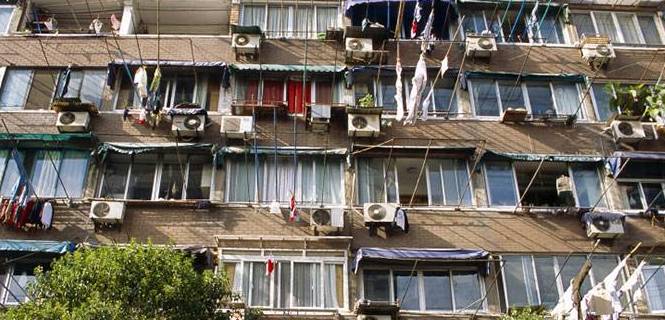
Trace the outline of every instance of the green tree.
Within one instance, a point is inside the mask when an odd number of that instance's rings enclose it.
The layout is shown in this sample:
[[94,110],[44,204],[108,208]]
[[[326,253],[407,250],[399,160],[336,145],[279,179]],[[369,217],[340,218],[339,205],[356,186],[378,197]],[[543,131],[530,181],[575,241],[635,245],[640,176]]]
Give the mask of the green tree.
[[[209,271],[199,273],[193,268],[192,259],[172,248],[132,243],[126,247],[111,246],[98,248],[82,249],[64,256],[53,263],[48,273],[38,269],[36,281],[28,289],[32,300],[15,308],[9,308],[0,315],[0,319],[29,319],[33,320],[60,319],[68,320],[89,319],[111,320],[120,319],[140,320],[145,319],[228,319],[228,314],[219,311],[226,301],[230,301],[232,297],[229,284],[224,275],[215,275]],[[248,318],[254,318],[255,313],[248,311]]]

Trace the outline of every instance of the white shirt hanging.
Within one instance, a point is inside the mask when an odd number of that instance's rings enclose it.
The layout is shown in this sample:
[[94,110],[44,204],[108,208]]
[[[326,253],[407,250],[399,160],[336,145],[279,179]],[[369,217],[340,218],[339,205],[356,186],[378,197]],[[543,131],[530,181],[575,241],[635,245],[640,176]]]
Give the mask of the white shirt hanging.
[[417,63],[415,73],[412,79],[411,83],[412,85],[410,93],[407,104],[407,110],[408,114],[403,124],[414,124],[416,119],[417,108],[420,106],[424,89],[425,84],[427,80],[427,66],[425,60],[424,54],[421,53],[419,60]]
[[139,67],[136,72],[135,76],[134,77],[134,84],[136,87],[138,95],[142,98],[147,98],[148,96],[148,87],[147,89],[148,82],[148,78],[147,73],[144,67]]
[[402,76],[401,78],[402,72],[402,67],[401,63],[399,59],[397,59],[396,68],[397,78],[395,83],[396,93],[394,97],[396,104],[396,121],[402,121],[404,117],[404,106],[403,89]]

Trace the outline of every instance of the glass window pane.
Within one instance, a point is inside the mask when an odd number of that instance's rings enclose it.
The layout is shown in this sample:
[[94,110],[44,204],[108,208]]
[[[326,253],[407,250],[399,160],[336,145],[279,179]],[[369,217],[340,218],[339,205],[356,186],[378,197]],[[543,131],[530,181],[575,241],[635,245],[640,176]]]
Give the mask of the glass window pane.
[[[557,259],[559,266],[560,272],[560,276],[564,291],[568,288],[572,279],[576,276],[581,269],[586,259],[586,256],[569,256],[566,262],[566,256],[558,256]],[[581,287],[581,292],[588,292],[591,288],[591,282],[590,277],[586,277]]]
[[515,189],[515,184],[512,165],[508,162],[498,162],[492,161],[485,164],[490,202],[490,206],[504,206],[515,205],[517,202],[517,193]]
[[178,156],[177,154],[165,154],[163,157],[163,164],[161,172],[161,177],[158,195],[159,199],[169,200],[173,199],[178,200],[182,199],[183,178],[187,167],[187,158],[183,155]]
[[[16,187],[21,175],[20,175],[18,166],[14,156],[13,157],[10,151],[9,159],[7,163],[3,177],[2,184],[0,190],[3,196],[13,196],[16,190],[14,188]],[[23,157],[19,152],[18,157],[19,161],[23,161]]]
[[464,34],[471,33],[480,33],[486,29],[485,21],[482,10],[479,12],[467,12],[466,17],[463,22],[463,28]]
[[592,261],[592,268],[591,272],[593,276],[593,284],[595,285],[602,281],[611,273],[618,263],[617,256],[609,255],[593,255],[591,259]]
[[228,202],[251,202],[255,201],[255,196],[256,170],[253,160],[248,159],[244,161],[240,159],[233,159],[229,161],[227,176],[228,185],[226,198]]
[[291,300],[291,262],[279,262],[279,274],[280,278],[279,285],[279,307],[284,308],[289,308]]
[[439,160],[430,160],[428,164],[428,181],[429,189],[430,205],[444,205],[443,189],[441,171],[440,167],[442,162]]
[[74,198],[79,198],[83,196],[83,189],[87,176],[87,172],[89,153],[80,151],[67,151],[62,159],[59,170],[60,180],[56,185],[55,197],[62,197],[67,196]]
[[265,15],[265,6],[261,5],[257,6],[247,5],[243,6],[242,19],[242,25],[247,26],[259,26],[262,30],[266,29],[264,24],[265,20],[264,21]]
[[344,301],[343,298],[343,266],[334,264],[325,264],[324,275],[324,282],[323,286],[324,290],[324,308],[338,308],[342,306]]
[[490,80],[474,80],[472,83],[475,112],[477,116],[500,116],[501,111],[497,99],[494,81]]
[[[468,271],[465,272],[462,271],[458,272],[453,272],[453,288],[455,296],[455,310],[474,310],[482,303],[481,298],[480,282],[477,273]],[[479,308],[482,310],[485,308],[481,307]]]
[[456,205],[460,204],[460,197],[463,196],[461,204],[469,206],[471,203],[471,193],[468,173],[465,160],[459,159],[447,159],[443,161],[442,170],[444,185],[446,205]]
[[385,270],[364,270],[363,275],[363,279],[364,299],[375,301],[390,301],[390,275],[389,271]]
[[176,106],[183,103],[192,103],[194,100],[194,95],[195,79],[193,75],[178,75],[175,84],[175,90],[172,102],[172,106]]
[[134,161],[132,167],[127,195],[127,199],[142,200],[151,200],[157,159],[157,155],[139,155],[134,157]]
[[29,284],[35,282],[35,277],[34,270],[36,266],[32,264],[16,264],[14,267],[12,276],[9,281],[8,289],[13,293],[13,295],[7,294],[7,304],[13,304],[22,303],[28,301],[29,299],[27,291]]
[[541,20],[540,29],[540,33],[541,37],[540,41],[543,43],[550,43],[557,44],[564,43],[564,36],[563,31],[559,22],[556,16],[548,14],[545,18]]
[[[340,160],[325,159],[325,165],[323,159],[318,159],[315,164],[316,170],[316,200],[318,203],[329,204],[343,204],[343,188],[342,184],[343,174]],[[309,185],[303,185],[302,188],[307,189]]]
[[571,115],[577,113],[580,118],[582,114],[580,106],[580,99],[577,86],[573,83],[553,83],[554,94],[556,101],[557,113],[561,115]]
[[597,202],[599,207],[606,207],[607,205],[604,197],[601,199],[602,190],[600,178],[597,170],[595,167],[582,165],[573,165],[573,179],[578,202],[578,207],[589,208],[595,206]]
[[316,263],[294,263],[294,275],[298,275],[293,280],[293,307],[320,307],[321,295],[321,283],[320,279],[321,271],[321,265]]
[[2,181],[2,178],[4,174],[6,167],[7,169],[8,160],[10,156],[10,151],[6,150],[0,150],[0,181]]
[[506,295],[510,306],[526,306],[537,305],[539,304],[535,278],[533,271],[532,261],[530,256],[503,256],[505,265],[504,268],[504,272],[506,291]]
[[212,180],[212,160],[206,156],[191,156],[189,162],[189,167],[187,187],[187,199],[208,199],[210,196],[210,192]]
[[400,308],[406,310],[420,310],[419,302],[418,275],[416,271],[413,275],[410,271],[401,271],[399,272],[394,272],[394,294],[395,300],[400,300]]
[[619,24],[624,39],[624,43],[635,44],[641,43],[638,32],[638,30],[633,19],[635,15],[627,13],[618,13],[616,14]]
[[597,12],[593,12],[596,23],[598,30],[598,34],[607,36],[614,42],[619,42],[616,27],[613,20],[611,13],[607,12]]
[[8,32],[9,25],[11,21],[11,17],[14,9],[14,7],[2,7],[4,8],[0,8],[0,33],[4,33]]
[[39,151],[36,156],[34,162],[34,166],[32,172],[31,182],[35,190],[36,194],[40,197],[54,197],[56,184],[58,182],[58,168],[60,165],[61,157],[61,153],[57,151]]
[[270,276],[266,275],[266,267],[265,263],[261,262],[253,262],[252,265],[251,299],[250,306],[268,306],[270,303]]
[[598,116],[597,120],[602,121],[607,121],[615,110],[612,110],[612,107],[610,106],[611,96],[607,91],[604,84],[593,84],[592,87],[594,97],[594,101]]
[[643,209],[643,205],[639,187],[638,183],[623,182],[618,184],[619,185],[623,195],[623,209]]
[[381,106],[385,109],[392,110],[396,110],[396,102],[395,97],[396,93],[396,89],[395,84],[396,80],[397,79],[393,78],[386,77],[381,79],[380,84],[381,88],[382,100],[382,104]]
[[642,187],[644,192],[645,198],[648,208],[654,208],[660,210],[665,209],[665,196],[663,193],[662,185],[659,183],[642,183]]
[[294,19],[294,25],[295,37],[302,38],[311,37],[315,36],[313,28],[314,8],[307,6],[301,6],[296,6],[296,15],[297,19]]
[[646,282],[645,290],[647,297],[649,308],[652,312],[665,310],[665,272],[662,267],[650,267],[643,269],[643,279],[651,279],[647,284]]
[[557,283],[555,276],[556,274],[554,270],[554,261],[553,257],[537,257],[533,257],[536,270],[539,292],[540,292],[541,304],[550,307],[550,308],[557,304],[559,297]]
[[266,36],[271,37],[278,37],[287,36],[287,31],[289,28],[289,7],[287,6],[284,7],[280,6],[268,6],[268,24],[266,28]]
[[426,310],[449,311],[453,310],[450,277],[449,272],[424,272],[423,275],[424,279],[425,305]]
[[525,104],[523,95],[522,86],[514,81],[500,81],[498,82],[500,93],[502,106],[504,110],[508,108],[525,108]]
[[320,33],[324,33],[328,28],[337,27],[337,17],[338,11],[336,7],[323,7],[317,6],[316,10],[317,18],[317,25],[316,32]]
[[80,98],[82,102],[91,103],[101,108],[103,103],[103,92],[106,85],[106,71],[102,70],[86,70],[84,76],[80,94]]
[[57,74],[55,71],[47,70],[35,70],[33,73],[32,82],[28,94],[25,109],[50,109],[51,100],[54,94],[55,84],[57,80]]
[[644,39],[646,44],[653,45],[657,45],[662,44],[662,39],[657,27],[653,16],[638,16],[638,22]]
[[457,102],[454,89],[455,81],[449,78],[444,77],[439,79],[434,90],[433,99],[433,103],[430,108],[434,111],[441,113],[449,112],[452,114],[458,113]]
[[527,83],[527,87],[529,100],[532,114],[540,116],[551,116],[556,115],[552,98],[552,94],[549,82],[537,81],[534,81]]
[[[70,74],[69,86],[66,88],[68,89],[64,97],[69,98],[77,98],[80,96],[80,92],[83,80],[83,71],[71,71]],[[61,74],[58,86],[61,88],[66,84],[65,77],[66,71],[63,71]],[[57,94],[61,93],[59,90]]]
[[125,199],[125,189],[128,171],[131,161],[129,157],[123,156],[110,155],[106,163],[103,179],[103,183],[100,194],[100,198]]
[[31,70],[24,70],[8,69],[5,74],[2,89],[0,92],[0,108],[19,108],[23,106],[27,96],[30,82],[33,74]]
[[384,177],[384,161],[380,158],[362,158],[358,160],[358,195],[360,203],[377,202],[386,202],[386,190],[388,202],[396,202],[396,194],[395,175],[393,170],[390,170]]
[[590,14],[586,13],[574,13],[576,14],[571,14],[571,18],[573,23],[576,27],[578,35],[580,38],[584,35],[594,35],[596,34],[594,26]]

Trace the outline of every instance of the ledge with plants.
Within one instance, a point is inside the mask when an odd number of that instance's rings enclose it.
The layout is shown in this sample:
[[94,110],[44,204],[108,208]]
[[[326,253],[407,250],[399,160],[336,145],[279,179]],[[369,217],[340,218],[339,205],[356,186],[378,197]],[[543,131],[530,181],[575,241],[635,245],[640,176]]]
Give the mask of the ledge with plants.
[[357,103],[355,107],[347,107],[346,110],[348,114],[380,114],[383,112],[383,108],[377,106],[373,95],[369,93],[357,100]]
[[605,88],[611,97],[610,102],[610,109],[616,114],[609,120],[632,120],[646,122],[657,122],[661,128],[665,123],[665,85],[658,85],[650,86],[645,84],[623,85],[615,83],[608,83]]

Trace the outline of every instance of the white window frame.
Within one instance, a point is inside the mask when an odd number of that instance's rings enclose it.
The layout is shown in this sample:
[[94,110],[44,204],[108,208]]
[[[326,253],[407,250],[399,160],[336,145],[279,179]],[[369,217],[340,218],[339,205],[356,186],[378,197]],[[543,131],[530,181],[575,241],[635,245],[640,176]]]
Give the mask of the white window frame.
[[[661,265],[649,264],[648,263],[644,266],[640,276],[641,284],[645,284],[648,279],[645,275],[644,270],[655,270],[655,272],[662,271],[660,272],[665,272],[665,265]],[[647,307],[651,313],[656,314],[665,314],[665,307],[662,309],[651,309],[651,299],[645,287],[637,290],[643,290],[643,294],[645,298],[647,303]],[[665,301],[662,302],[665,303]]]
[[[598,201],[596,208],[605,208],[609,209],[610,205],[610,200],[608,197],[607,193],[603,194],[603,192],[605,189],[605,185],[602,173],[601,173],[599,168],[595,168],[594,170],[597,176],[599,181],[599,185],[601,193],[601,201]],[[577,208],[581,208],[579,199],[578,194],[576,189],[576,185],[573,166],[569,164],[568,167],[569,176],[571,180],[571,185],[573,192],[573,194]]]
[[[293,299],[289,299],[289,307],[286,309],[309,310],[347,310],[349,306],[348,294],[349,290],[349,281],[348,258],[346,252],[334,250],[275,250],[263,249],[255,255],[237,254],[223,254],[224,248],[220,257],[221,266],[225,263],[234,263],[236,272],[241,274],[240,282],[244,276],[244,263],[258,263],[265,264],[268,257],[275,253],[273,257],[275,264],[286,263],[290,263],[290,286],[291,298],[293,298],[294,267],[294,263],[302,263],[319,264],[321,269],[319,279],[321,286],[320,306],[316,307],[302,307],[293,305]],[[325,288],[324,290],[325,265],[341,265],[343,269],[343,301],[338,301],[340,308],[325,308]],[[276,269],[270,276],[270,286],[269,305],[265,306],[252,306],[265,309],[278,309],[279,307],[274,304],[276,300],[280,301],[280,269]],[[333,252],[340,253],[339,256],[319,256],[307,255],[317,251],[331,253]],[[251,299],[252,285],[252,272],[250,267],[249,282],[250,286],[248,300]],[[228,250],[235,251],[237,248],[230,248]],[[246,303],[251,306],[251,300]],[[223,266],[218,269],[222,270]]]
[[0,302],[4,305],[12,306],[16,306],[29,300],[29,296],[27,290],[29,288],[22,288],[25,292],[22,293],[26,296],[26,300],[19,302],[9,302],[8,299],[13,298],[9,291],[12,279],[16,276],[14,275],[16,264],[12,264],[7,265],[6,272],[6,279],[3,280],[3,285],[0,289]]
[[[386,169],[389,164],[386,159],[380,158],[382,161],[382,165],[383,169],[382,172],[384,176],[383,187],[384,193],[382,201],[387,203],[390,202],[388,198],[388,186],[386,182],[387,174]],[[399,204],[399,184],[397,174],[397,166],[393,164],[394,168],[396,202],[393,203]],[[354,195],[358,202],[361,206],[364,203],[360,203],[360,186],[359,180],[359,176],[357,173],[356,175],[354,183],[358,186],[355,191],[356,194]],[[355,168],[355,172],[359,172],[359,159],[356,159],[354,164]],[[371,194],[369,186],[365,186],[367,194]],[[395,161],[393,158],[391,161]]]
[[[4,67],[4,72],[2,72],[2,87],[0,87],[0,94],[2,93],[1,90],[6,84],[6,73],[15,70],[28,70],[30,73],[30,78],[26,85],[27,88],[25,96],[22,102],[21,106],[15,107],[4,107],[0,108],[0,111],[17,111],[24,110],[31,91],[35,73],[35,69],[25,68],[10,68]],[[51,101],[54,95],[57,88],[57,83],[53,90],[53,94],[52,92]]]
[[[132,199],[128,199],[127,197],[133,169],[135,161],[133,156],[129,156],[130,160],[125,181],[124,195],[122,199],[116,199],[118,200],[141,201],[159,201],[159,189],[161,182],[161,178],[164,162],[164,154],[160,152],[157,156],[157,163],[155,164],[155,168],[150,200]],[[181,199],[177,199],[174,201],[194,200],[192,199],[187,199],[187,189],[189,181],[190,158],[199,154],[185,154],[180,156],[186,157],[186,159],[182,159],[184,169],[183,176],[182,195]],[[105,174],[109,163],[108,160],[104,165],[104,169],[101,175],[98,189],[96,193],[98,197],[102,197],[102,192],[105,181]],[[211,168],[211,183],[210,192],[207,199],[211,199],[214,191],[214,181],[215,173],[214,166],[211,158],[210,162]]]
[[[283,30],[280,31],[280,35],[266,34],[266,38],[310,39],[316,39],[317,35],[318,11],[319,8],[333,8],[337,9],[337,14],[336,16],[337,24],[340,25],[340,9],[339,5],[331,4],[308,4],[289,3],[277,5],[268,1],[264,3],[247,3],[242,5],[239,20],[244,23],[245,7],[249,6],[258,7],[264,6],[263,24],[267,30],[268,24],[269,7],[280,7],[280,20],[282,19],[281,15],[285,10],[288,11],[288,19],[287,26],[283,26]],[[296,10],[302,6],[310,8],[313,12],[308,28],[311,30],[307,31],[295,31],[295,22],[297,13]],[[306,32],[304,37],[299,33]]]
[[[457,309],[455,298],[453,272],[470,271],[476,272],[476,277],[478,281],[480,293],[485,292],[486,288],[485,282],[478,269],[470,267],[448,267],[450,268],[416,269],[414,273],[411,285],[418,285],[419,310],[402,310],[429,313],[427,314],[447,312],[459,313],[474,309]],[[426,297],[424,285],[425,281],[424,272],[448,272],[450,283],[451,301],[453,310],[426,310]],[[365,298],[364,279],[364,270],[379,271],[389,271],[389,301],[396,301],[394,284],[395,276],[395,272],[409,272],[413,271],[409,267],[397,268],[387,266],[383,267],[360,268],[359,273],[359,296]],[[487,311],[488,306],[487,299],[482,299],[482,306],[479,311]]]
[[[610,11],[592,10],[584,11],[576,10],[571,12],[571,14],[589,14],[591,18],[593,27],[596,34],[599,34],[597,21],[595,16],[597,12],[609,13],[613,22],[613,26],[618,38],[617,41],[614,41],[614,45],[618,47],[633,47],[636,45],[660,46],[665,45],[664,37],[665,31],[662,23],[656,14],[652,14],[641,12],[634,12],[618,11],[620,12]],[[639,38],[640,43],[625,43],[625,38],[621,29],[621,23],[620,25],[617,15],[627,14],[631,15]],[[656,26],[656,29],[660,38],[661,42],[660,44],[647,44],[644,37],[644,32],[642,31],[642,27],[639,23],[638,16],[652,17]],[[580,36],[577,33],[576,26],[575,27],[576,38]]]
[[7,35],[11,33],[9,29],[12,27],[12,22],[16,13],[16,10],[17,6],[15,5],[0,5],[0,10],[3,9],[11,9],[12,11],[9,17],[7,22],[7,26],[4,31],[0,29],[0,35]]
[[[470,200],[469,206],[475,206],[476,204],[475,198],[473,195],[473,186],[470,169],[467,161],[463,160],[464,165],[468,180],[467,185],[461,192],[468,193]],[[444,207],[453,206],[465,206],[464,201],[464,196],[457,201],[462,200],[460,203],[453,204],[446,203],[445,194],[446,187],[443,178],[443,166],[439,165],[440,178],[440,182],[442,187],[442,198],[444,202]],[[440,205],[436,205],[432,203],[432,191],[430,177],[430,167],[428,162],[425,167],[426,171],[425,173],[426,177],[426,184],[428,192],[428,206],[442,206]],[[460,160],[454,158],[451,160]]]
[[508,208],[513,208],[520,205],[520,198],[521,196],[516,176],[516,172],[514,166],[514,162],[507,160],[500,160],[496,162],[506,162],[510,164],[510,170],[512,174],[513,181],[516,198],[515,200],[515,204],[511,205],[492,205],[492,199],[487,171],[486,164],[487,166],[487,162],[484,162],[482,166],[483,173],[485,184],[485,188],[487,196],[487,206],[493,208],[505,209]]
[[[663,196],[665,197],[665,181],[658,179],[630,179],[620,178],[616,180],[618,184],[625,183],[634,183],[638,185],[638,190],[640,195],[640,199],[643,209],[637,209],[623,208],[624,211],[631,213],[637,213],[644,212],[649,204],[646,199],[642,185],[645,183],[650,184],[660,184],[663,192]],[[625,200],[626,194],[621,189],[621,201]]]

